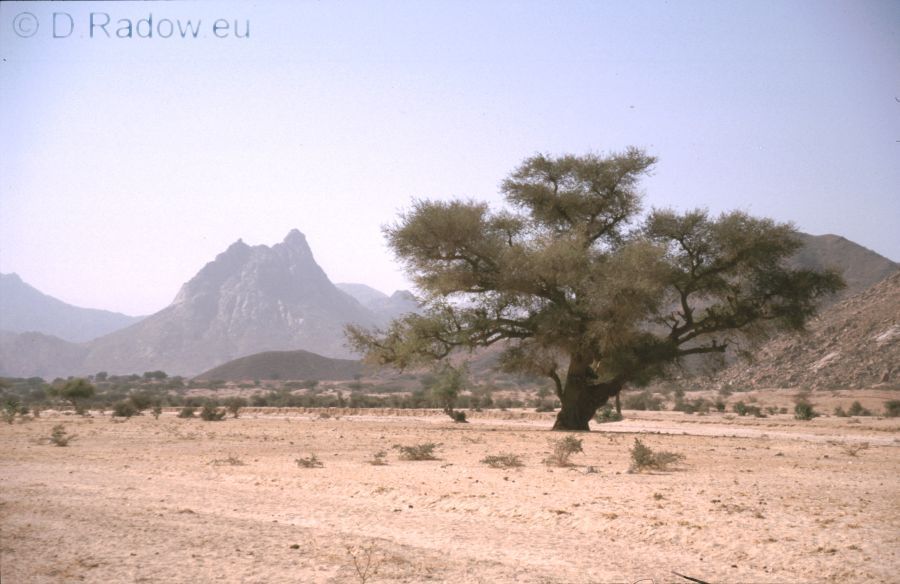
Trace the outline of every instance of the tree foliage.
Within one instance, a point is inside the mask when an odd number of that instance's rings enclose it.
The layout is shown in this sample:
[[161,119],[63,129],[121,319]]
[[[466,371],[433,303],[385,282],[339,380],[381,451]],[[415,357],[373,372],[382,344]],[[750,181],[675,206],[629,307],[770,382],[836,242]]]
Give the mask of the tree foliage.
[[799,330],[814,313],[817,300],[843,286],[836,273],[788,268],[785,262],[801,245],[793,226],[735,211],[714,217],[702,209],[681,213],[663,208],[642,214],[639,183],[650,171],[656,160],[637,148],[605,156],[532,156],[501,184],[508,206],[497,211],[478,201],[418,201],[384,232],[392,249],[422,293],[426,311],[393,321],[385,331],[348,327],[350,343],[374,363],[406,368],[445,358],[456,350],[503,344],[501,364],[505,370],[544,375],[551,379],[562,403],[555,429],[586,430],[593,413],[627,383],[641,385],[666,374],[668,369],[690,355],[721,355],[730,347],[746,348],[777,330]]

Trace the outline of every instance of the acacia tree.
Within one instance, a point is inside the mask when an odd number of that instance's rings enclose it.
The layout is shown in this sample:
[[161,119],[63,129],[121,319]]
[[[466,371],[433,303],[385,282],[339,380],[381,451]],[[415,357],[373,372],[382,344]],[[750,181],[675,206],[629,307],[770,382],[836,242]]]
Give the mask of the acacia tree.
[[586,430],[595,411],[629,384],[642,385],[661,376],[689,355],[721,355],[733,345],[745,349],[778,329],[800,330],[814,313],[817,300],[843,286],[839,274],[787,268],[786,261],[801,245],[793,226],[732,211],[713,218],[705,211],[654,210],[642,215],[639,182],[656,161],[638,148],[606,156],[535,156],[527,159],[501,185],[509,207],[496,211],[476,201],[418,201],[384,232],[394,252],[423,294],[424,311],[394,320],[386,330],[346,329],[351,344],[371,362],[403,369],[447,357],[451,352],[503,343],[500,365],[506,370],[542,374],[551,379],[561,403],[554,430]]

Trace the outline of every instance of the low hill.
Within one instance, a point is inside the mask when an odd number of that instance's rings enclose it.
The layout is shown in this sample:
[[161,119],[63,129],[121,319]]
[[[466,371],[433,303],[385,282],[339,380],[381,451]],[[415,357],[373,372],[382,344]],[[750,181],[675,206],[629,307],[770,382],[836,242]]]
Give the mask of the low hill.
[[737,362],[714,377],[715,385],[730,384],[737,387],[758,388],[784,387],[813,388],[866,388],[883,384],[900,387],[900,273],[896,273],[871,287],[824,310],[821,315],[810,323],[808,333],[803,335],[781,335],[767,342],[755,355],[754,363]]
[[233,381],[264,379],[299,380],[348,380],[364,373],[364,366],[360,361],[354,360],[329,358],[303,350],[295,351],[272,351],[255,354],[233,360],[198,375],[197,379]]

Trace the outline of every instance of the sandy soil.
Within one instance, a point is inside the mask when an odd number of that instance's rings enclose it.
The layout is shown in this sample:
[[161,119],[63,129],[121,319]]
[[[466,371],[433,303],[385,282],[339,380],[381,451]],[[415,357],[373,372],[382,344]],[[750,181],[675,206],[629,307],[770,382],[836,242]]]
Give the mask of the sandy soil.
[[[867,418],[821,418],[803,423],[784,416],[756,419],[720,415],[692,416],[670,412],[628,413],[627,421],[599,426],[599,431],[579,435],[585,446],[568,469],[542,464],[549,450],[551,415],[480,414],[468,424],[452,424],[442,416],[342,415],[322,419],[312,412],[247,410],[240,419],[215,422],[177,419],[173,412],[115,423],[107,416],[84,418],[47,412],[39,420],[0,426],[0,575],[4,584],[55,582],[243,582],[519,582],[523,583],[686,582],[673,572],[712,582],[900,582],[900,420]],[[637,436],[653,449],[684,453],[686,461],[670,472],[629,473],[629,448]],[[437,461],[403,461],[391,446],[439,442]],[[517,453],[526,465],[519,469],[492,469],[480,462],[486,454]],[[65,449],[45,443],[53,425],[61,423],[78,437]],[[316,454],[323,468],[300,468],[295,459]],[[387,466],[368,464],[378,450],[388,450]],[[356,570],[368,560],[378,572],[365,578]]]

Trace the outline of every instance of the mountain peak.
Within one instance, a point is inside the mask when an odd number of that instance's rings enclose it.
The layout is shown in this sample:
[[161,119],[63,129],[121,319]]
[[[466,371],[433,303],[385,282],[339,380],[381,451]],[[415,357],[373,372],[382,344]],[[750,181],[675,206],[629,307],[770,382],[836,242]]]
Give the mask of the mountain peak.
[[282,242],[291,246],[301,245],[308,246],[305,235],[300,231],[297,228],[291,229]]

